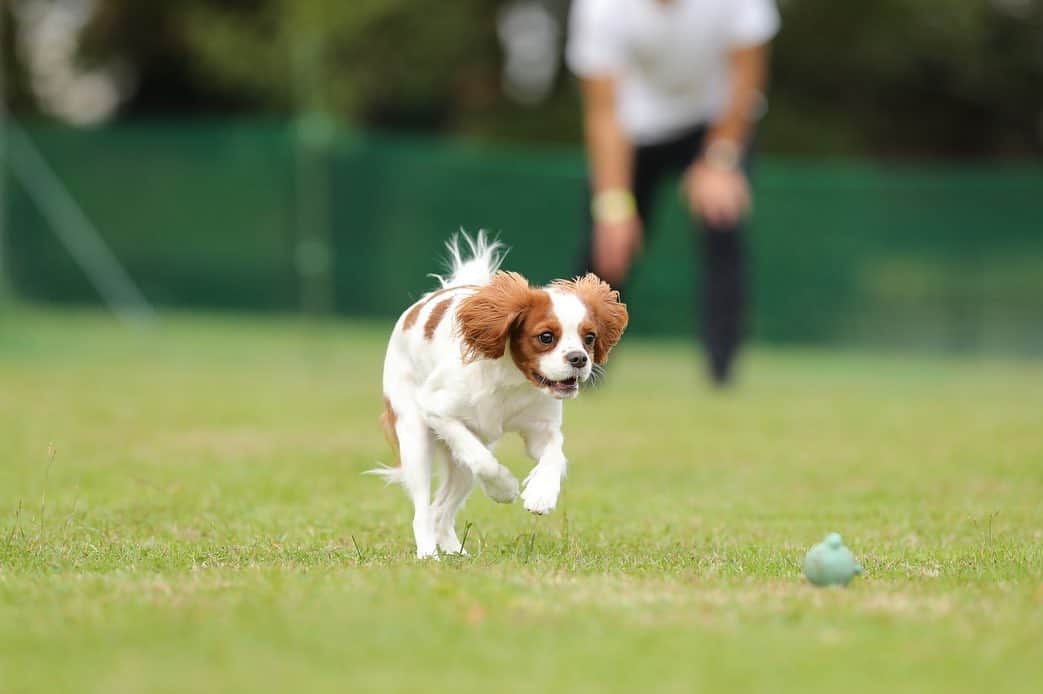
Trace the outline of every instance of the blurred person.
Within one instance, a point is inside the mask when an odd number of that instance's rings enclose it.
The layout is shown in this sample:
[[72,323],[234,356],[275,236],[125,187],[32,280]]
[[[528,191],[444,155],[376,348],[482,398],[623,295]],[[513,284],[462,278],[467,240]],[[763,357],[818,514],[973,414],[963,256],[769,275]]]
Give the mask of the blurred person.
[[711,380],[718,385],[728,384],[742,334],[745,309],[746,258],[743,223],[752,201],[748,175],[748,153],[755,123],[763,111],[770,42],[779,29],[779,16],[773,0],[574,0],[571,12],[566,62],[581,81],[590,182],[589,228],[581,248],[583,271],[591,270],[615,286],[625,285],[635,258],[650,235],[651,214],[657,188],[669,175],[682,174],[682,193],[690,209],[703,252],[702,329]]

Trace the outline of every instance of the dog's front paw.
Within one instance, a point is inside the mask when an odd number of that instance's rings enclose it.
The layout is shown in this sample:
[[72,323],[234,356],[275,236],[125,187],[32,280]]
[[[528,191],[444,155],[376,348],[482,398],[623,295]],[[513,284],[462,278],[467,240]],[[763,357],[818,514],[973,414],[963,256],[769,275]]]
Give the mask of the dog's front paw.
[[485,494],[494,501],[500,503],[513,503],[519,495],[519,481],[505,468],[501,466],[496,474],[488,476],[479,476],[478,480]]
[[524,508],[534,514],[543,515],[550,513],[556,506],[560,490],[560,479],[557,475],[545,474],[531,475],[526,481],[526,485],[522,497]]

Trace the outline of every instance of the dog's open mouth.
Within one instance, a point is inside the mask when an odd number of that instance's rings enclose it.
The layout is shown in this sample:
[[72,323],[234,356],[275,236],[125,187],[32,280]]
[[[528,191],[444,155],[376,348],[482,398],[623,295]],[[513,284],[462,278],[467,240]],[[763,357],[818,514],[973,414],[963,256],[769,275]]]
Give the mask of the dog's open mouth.
[[534,370],[533,375],[534,380],[539,384],[547,388],[555,395],[570,395],[578,392],[578,380],[575,376],[567,379],[556,381],[548,379]]

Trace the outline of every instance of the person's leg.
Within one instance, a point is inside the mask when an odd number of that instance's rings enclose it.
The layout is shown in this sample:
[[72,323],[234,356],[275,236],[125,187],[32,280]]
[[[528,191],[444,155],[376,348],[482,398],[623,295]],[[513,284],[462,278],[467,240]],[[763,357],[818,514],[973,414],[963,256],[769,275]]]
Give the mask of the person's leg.
[[731,380],[733,362],[739,349],[744,329],[746,298],[746,255],[744,245],[744,233],[741,226],[727,227],[714,227],[701,220],[701,230],[696,232],[701,239],[703,269],[701,306],[702,312],[701,322],[710,376],[715,385],[725,385]]
[[[696,304],[700,307],[700,325],[710,376],[714,384],[723,385],[729,381],[733,363],[741,342],[745,316],[746,256],[742,226],[726,227],[714,227],[693,213],[694,232],[702,265],[701,280],[697,288]],[[655,148],[654,155],[656,170],[660,177],[666,174],[683,173],[701,152],[706,131],[705,127],[699,127]]]
[[[702,274],[698,304],[702,310],[700,323],[710,378],[715,385],[722,386],[730,382],[733,372],[733,365],[744,336],[746,314],[747,260],[744,225],[741,220],[733,225],[715,226],[694,213],[695,235],[701,250]],[[692,150],[694,158],[702,149],[702,132]],[[749,176],[751,163],[748,156],[743,162],[744,173]]]

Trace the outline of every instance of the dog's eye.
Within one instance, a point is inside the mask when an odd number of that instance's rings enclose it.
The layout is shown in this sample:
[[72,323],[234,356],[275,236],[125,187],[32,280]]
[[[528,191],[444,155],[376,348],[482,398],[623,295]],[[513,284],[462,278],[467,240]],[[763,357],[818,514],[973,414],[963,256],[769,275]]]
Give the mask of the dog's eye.
[[537,338],[539,342],[545,345],[551,345],[554,341],[554,337],[553,333],[549,331],[542,332],[544,333],[539,334]]
[[593,345],[595,341],[596,337],[595,333],[590,332],[585,335],[584,340],[586,345]]

